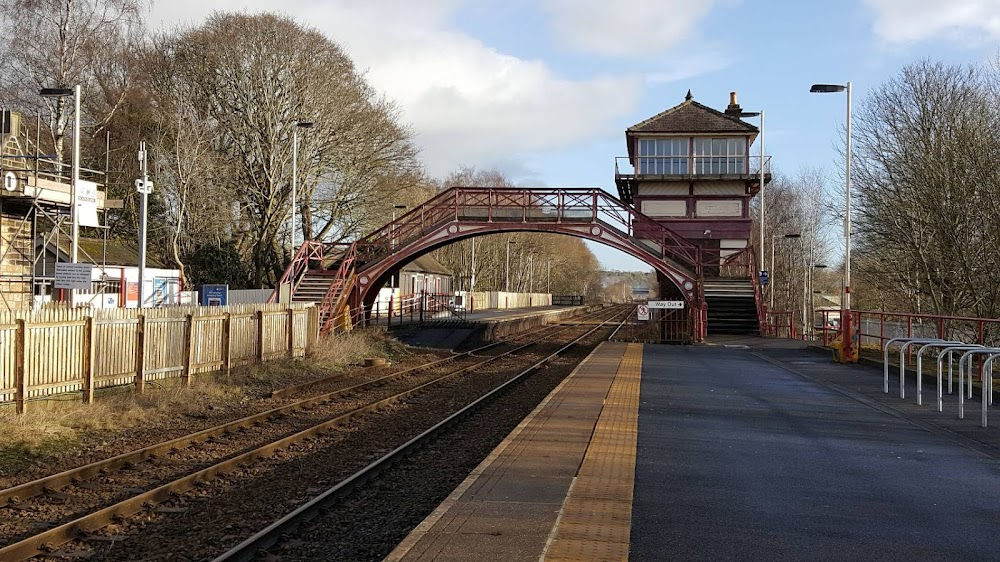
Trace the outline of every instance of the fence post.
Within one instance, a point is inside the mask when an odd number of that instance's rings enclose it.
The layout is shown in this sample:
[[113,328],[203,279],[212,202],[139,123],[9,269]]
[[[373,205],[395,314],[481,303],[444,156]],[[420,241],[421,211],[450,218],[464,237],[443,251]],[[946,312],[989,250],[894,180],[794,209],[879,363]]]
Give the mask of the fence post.
[[144,388],[144,382],[145,330],[146,319],[145,315],[138,315],[136,347],[136,362],[134,383],[135,387],[135,392],[142,395]]
[[221,350],[222,367],[223,373],[227,376],[229,376],[231,371],[231,313],[227,312],[224,315],[222,330],[222,352]]
[[185,318],[184,333],[184,354],[181,374],[182,384],[186,387],[190,387],[190,383],[192,364],[192,355],[193,347],[192,343],[193,337],[193,314],[187,314]]
[[26,379],[26,367],[25,363],[26,359],[25,349],[26,343],[26,329],[25,320],[17,318],[16,323],[17,326],[15,338],[15,378],[16,392],[15,396],[16,404],[16,413],[21,414],[25,413],[25,407],[27,390]]
[[289,358],[294,358],[295,354],[294,341],[295,343],[294,332],[294,309],[290,308],[287,311],[287,315],[288,325],[287,342],[289,350],[288,355]]
[[256,312],[257,322],[257,362],[262,363],[264,359],[264,314],[263,310],[259,310]]
[[90,404],[93,402],[94,390],[94,363],[93,328],[93,317],[87,316],[83,328],[83,378],[82,399],[85,404]]

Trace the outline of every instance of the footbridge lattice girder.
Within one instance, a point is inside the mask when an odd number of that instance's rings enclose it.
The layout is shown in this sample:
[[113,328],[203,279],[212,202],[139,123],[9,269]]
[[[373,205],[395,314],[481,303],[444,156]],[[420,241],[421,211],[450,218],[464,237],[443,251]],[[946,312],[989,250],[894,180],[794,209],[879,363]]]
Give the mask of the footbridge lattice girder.
[[359,290],[363,300],[368,300],[399,267],[421,255],[443,246],[472,237],[509,232],[541,232],[568,235],[600,243],[622,251],[646,263],[664,275],[676,285],[691,303],[697,303],[696,279],[692,273],[652,253],[633,241],[630,237],[605,223],[597,221],[577,223],[525,222],[494,222],[455,220],[439,225],[418,238],[410,241],[404,246],[397,246],[393,252],[381,260],[359,268],[358,276]]

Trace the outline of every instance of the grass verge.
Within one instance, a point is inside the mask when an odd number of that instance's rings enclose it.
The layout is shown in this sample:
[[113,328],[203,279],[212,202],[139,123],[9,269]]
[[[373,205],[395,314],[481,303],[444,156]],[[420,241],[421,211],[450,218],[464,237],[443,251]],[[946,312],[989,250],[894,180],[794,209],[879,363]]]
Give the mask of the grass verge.
[[25,415],[16,415],[12,406],[0,408],[0,423],[4,429],[0,434],[0,477],[8,477],[30,468],[42,468],[58,456],[71,455],[85,447],[96,448],[114,454],[137,448],[129,437],[139,432],[147,436],[165,432],[183,425],[190,426],[193,419],[235,418],[251,409],[251,403],[268,397],[273,390],[342,372],[370,357],[382,357],[391,362],[405,359],[410,353],[406,346],[387,335],[386,330],[375,328],[322,338],[306,359],[285,359],[234,368],[229,376],[219,374],[195,375],[190,389],[179,386],[176,379],[148,383],[146,394],[138,395],[125,388],[101,391],[93,405],[82,404],[76,394],[30,403]]

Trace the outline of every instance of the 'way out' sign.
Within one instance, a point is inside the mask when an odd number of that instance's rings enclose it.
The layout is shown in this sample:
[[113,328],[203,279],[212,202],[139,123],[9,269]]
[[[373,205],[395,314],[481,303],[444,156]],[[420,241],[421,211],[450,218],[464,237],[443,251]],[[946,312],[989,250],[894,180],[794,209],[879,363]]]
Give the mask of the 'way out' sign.
[[649,301],[647,306],[651,309],[684,309],[684,301]]

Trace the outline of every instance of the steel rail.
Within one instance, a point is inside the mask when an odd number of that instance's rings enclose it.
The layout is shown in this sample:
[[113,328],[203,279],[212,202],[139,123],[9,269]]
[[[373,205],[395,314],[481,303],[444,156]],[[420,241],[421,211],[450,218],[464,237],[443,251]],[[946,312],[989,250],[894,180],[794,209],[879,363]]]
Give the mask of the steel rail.
[[140,449],[97,461],[15,486],[0,491],[0,505],[7,503],[17,503],[48,491],[58,490],[73,483],[113,471],[144,460],[214,438],[313,406],[325,403],[348,394],[386,383],[393,379],[427,370],[480,353],[525,337],[535,336],[540,332],[553,329],[559,325],[548,325],[514,335],[469,351],[385,375],[376,379],[300,400],[268,410]]
[[[0,548],[0,560],[13,562],[24,560],[53,550],[57,546],[78,538],[169,499],[219,475],[235,470],[246,464],[269,456],[275,452],[349,422],[361,416],[375,411],[389,404],[403,400],[427,388],[475,370],[537,344],[540,340],[536,339],[505,352],[485,359],[474,364],[454,370],[404,391],[360,407],[305,429],[227,459],[162,485],[22,540]],[[568,328],[554,332],[553,336],[571,330]],[[351,388],[368,385],[364,383]]]
[[314,498],[213,560],[213,562],[248,562],[255,559],[262,552],[278,543],[284,536],[294,531],[299,525],[312,519],[324,509],[348,494],[360,485],[375,477],[391,465],[425,445],[432,439],[453,426],[460,420],[498,396],[502,392],[536,371],[611,321],[609,320],[594,327],[551,354],[423,432]]

